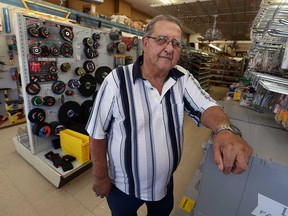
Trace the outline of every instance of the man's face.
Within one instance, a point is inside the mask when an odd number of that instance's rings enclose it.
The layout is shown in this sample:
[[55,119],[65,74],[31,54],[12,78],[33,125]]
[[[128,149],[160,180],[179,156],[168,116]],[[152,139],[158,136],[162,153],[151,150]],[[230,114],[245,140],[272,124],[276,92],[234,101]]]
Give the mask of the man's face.
[[[152,34],[150,38],[148,37],[143,38],[144,58],[145,62],[154,67],[156,67],[160,70],[166,72],[168,71],[176,65],[179,59],[180,55],[180,50],[174,45],[179,44],[176,42],[181,42],[181,31],[180,27],[176,24],[165,20],[163,20],[156,23],[154,28],[154,32]],[[166,38],[166,43],[163,43],[162,39],[159,43],[159,36],[163,36],[165,40]],[[181,43],[180,46],[181,48]]]

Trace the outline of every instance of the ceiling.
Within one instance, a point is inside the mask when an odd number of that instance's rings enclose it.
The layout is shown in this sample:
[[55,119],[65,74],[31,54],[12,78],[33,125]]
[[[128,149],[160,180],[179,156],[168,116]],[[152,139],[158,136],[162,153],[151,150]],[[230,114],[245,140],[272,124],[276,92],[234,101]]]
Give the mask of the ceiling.
[[[182,19],[184,23],[184,32],[189,34],[198,33],[203,36],[208,29],[213,27],[214,20],[216,16],[216,28],[221,30],[223,36],[222,36],[220,40],[250,40],[250,30],[254,19],[259,9],[261,0],[185,0],[171,0],[172,4],[168,5],[164,5],[160,0],[126,0],[131,3],[133,7],[152,17],[161,14],[170,14],[178,17]],[[156,7],[151,7],[152,4]]]

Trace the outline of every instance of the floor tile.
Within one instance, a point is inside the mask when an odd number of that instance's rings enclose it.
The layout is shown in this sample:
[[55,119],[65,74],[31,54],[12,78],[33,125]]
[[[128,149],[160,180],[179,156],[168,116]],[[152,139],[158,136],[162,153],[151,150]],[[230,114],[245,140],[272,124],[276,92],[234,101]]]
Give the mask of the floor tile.
[[17,187],[15,187],[13,183],[10,179],[4,172],[0,170],[0,192],[1,190],[0,197],[0,215],[22,216],[26,215],[33,216],[38,216],[37,212],[35,211],[33,207],[27,200],[23,194],[19,191]]
[[108,205],[106,201],[106,199],[102,199],[102,202],[92,211],[94,215],[99,216],[97,215],[101,216],[99,215],[104,216],[111,216],[111,212]]
[[146,216],[147,214],[147,209],[146,205],[142,205],[137,212],[138,216]]
[[0,147],[1,149],[0,154],[0,158],[6,155],[16,151],[15,148],[14,144],[13,144],[9,138],[1,137]]
[[89,185],[92,191],[92,169],[89,169],[80,175],[76,178],[64,185],[62,188],[66,191],[72,195],[76,194],[77,193],[82,189],[88,185]]
[[104,200],[100,198],[95,196],[95,194],[92,189],[92,180],[90,183],[78,191],[77,193],[73,194],[73,196],[75,199],[89,210],[91,211],[101,204],[103,201]]
[[2,137],[6,138],[10,140],[12,140],[12,138],[16,136],[17,133],[19,128],[23,128],[23,130],[26,126],[26,124],[19,124],[21,125],[12,126],[14,127],[5,128],[0,130],[1,136]]
[[71,212],[68,213],[67,216],[95,216],[95,214],[94,214],[89,210],[83,206],[79,205],[81,206],[79,206]]
[[33,206],[37,212],[41,213],[41,216],[49,216],[53,215],[58,216],[66,216],[72,213],[79,208],[80,208],[84,207],[80,203],[69,194],[65,191],[61,189],[59,189],[51,193],[50,193],[40,199],[33,202]]
[[26,161],[25,161],[15,150],[11,152],[6,154],[1,157],[0,158],[0,169],[6,170],[17,169],[17,167],[21,166],[25,166],[27,167],[31,165]]
[[24,202],[10,209],[8,214],[6,215],[9,216],[41,216],[42,214],[37,213],[35,209],[29,202],[25,201]]

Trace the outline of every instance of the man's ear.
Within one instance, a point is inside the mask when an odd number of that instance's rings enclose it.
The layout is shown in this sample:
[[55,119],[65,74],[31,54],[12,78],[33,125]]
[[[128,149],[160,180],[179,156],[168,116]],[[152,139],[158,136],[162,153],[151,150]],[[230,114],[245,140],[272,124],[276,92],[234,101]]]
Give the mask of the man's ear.
[[147,45],[148,39],[147,37],[142,37],[142,44],[143,48]]

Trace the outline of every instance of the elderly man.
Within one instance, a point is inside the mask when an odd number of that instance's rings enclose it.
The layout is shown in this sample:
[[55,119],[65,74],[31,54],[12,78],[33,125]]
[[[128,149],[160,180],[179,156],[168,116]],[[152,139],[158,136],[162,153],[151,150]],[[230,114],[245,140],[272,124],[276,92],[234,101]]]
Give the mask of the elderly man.
[[115,69],[108,75],[102,84],[97,96],[89,121],[86,128],[90,136],[91,154],[93,166],[93,189],[98,197],[106,197],[113,216],[134,216],[141,205],[146,204],[149,216],[168,216],[173,208],[173,173],[179,164],[182,152],[183,140],[183,133],[184,111],[199,125],[203,125],[211,129],[214,133],[214,146],[215,162],[220,170],[226,174],[233,173],[240,173],[247,169],[252,150],[241,136],[241,132],[231,124],[227,116],[212,98],[201,88],[199,84],[188,71],[181,67],[176,65],[180,56],[182,34],[180,21],[171,15],[161,15],[152,19],[148,25],[142,41],[144,53],[138,58],[135,63]]

